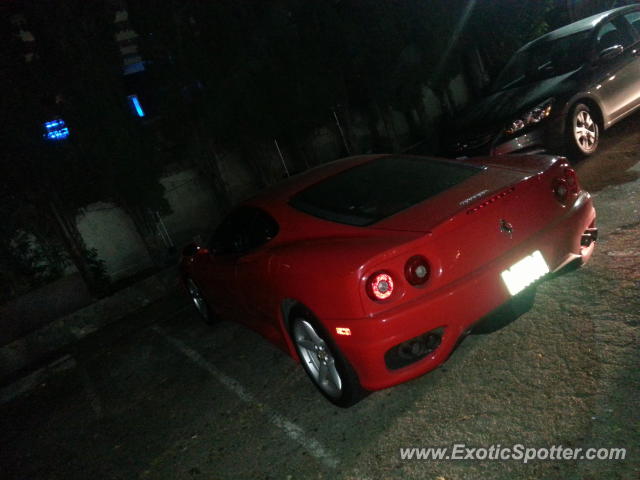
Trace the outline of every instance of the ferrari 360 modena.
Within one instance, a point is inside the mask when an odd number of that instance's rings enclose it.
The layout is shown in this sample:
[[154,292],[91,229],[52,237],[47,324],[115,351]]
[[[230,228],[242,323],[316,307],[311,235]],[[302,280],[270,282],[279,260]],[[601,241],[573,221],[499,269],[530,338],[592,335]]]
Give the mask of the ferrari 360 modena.
[[582,189],[575,172],[563,157],[547,156],[487,157],[461,161],[402,155],[373,155],[344,158],[295,176],[238,206],[221,222],[207,245],[187,245],[181,261],[181,275],[194,304],[205,320],[231,319],[255,330],[300,362],[317,389],[332,403],[345,407],[356,403],[366,392],[386,388],[422,375],[443,363],[461,340],[479,320],[569,264],[583,264],[589,260],[597,240],[596,215],[589,193]]

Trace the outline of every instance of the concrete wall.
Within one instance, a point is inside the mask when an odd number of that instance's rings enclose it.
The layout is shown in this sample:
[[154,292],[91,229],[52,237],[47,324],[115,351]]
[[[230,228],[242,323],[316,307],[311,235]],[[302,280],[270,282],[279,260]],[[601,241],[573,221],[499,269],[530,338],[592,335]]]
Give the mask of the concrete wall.
[[462,74],[460,74],[452,79],[449,85],[449,90],[450,90],[452,99],[454,103],[454,107],[457,109],[464,107],[468,102],[470,98],[471,94],[465,78]]
[[391,114],[390,116],[392,124],[393,132],[400,146],[407,146],[410,138],[410,128],[406,117],[403,113],[398,111],[394,109],[391,109]]
[[337,159],[342,155],[343,148],[339,134],[336,133],[336,129],[329,126],[324,126],[314,130],[308,140],[310,147],[314,154],[314,157],[311,162],[318,165]]
[[266,179],[268,184],[272,184],[278,182],[287,177],[287,171],[292,172],[295,166],[290,154],[287,150],[285,144],[278,144],[281,152],[284,158],[284,165],[276,146],[275,141],[271,142],[260,143],[259,150],[259,157],[258,161]]
[[405,145],[409,136],[409,126],[404,115],[393,108],[391,108],[380,111],[381,116],[378,120],[376,127],[381,136],[389,141],[390,145],[394,141],[400,146]]
[[152,265],[152,261],[133,221],[123,209],[110,203],[100,202],[86,206],[76,218],[77,227],[88,249],[96,248],[98,254],[98,258],[104,261],[107,273],[112,280],[117,280],[136,273]]
[[[113,281],[132,275],[154,264],[133,220],[124,210],[113,204],[100,202],[87,206],[76,219],[79,231],[87,247],[96,249],[100,260],[105,262],[107,273]],[[209,232],[218,223],[220,215],[212,186],[196,169],[185,169],[160,178],[160,182],[165,188],[165,197],[171,207],[172,213],[162,216],[162,221],[175,245],[179,248],[190,241],[194,236]],[[242,188],[231,190],[237,193]],[[246,180],[242,176],[238,181]]]
[[254,194],[257,190],[257,184],[258,174],[252,170],[248,163],[244,160],[239,152],[232,151],[220,156],[219,161],[219,167],[221,174],[231,196],[231,200],[234,204],[243,200]]
[[440,102],[435,94],[432,89],[427,86],[422,86],[422,100],[425,108],[426,114],[431,122],[435,121],[442,115],[443,111],[442,106]]
[[370,152],[372,151],[371,144],[372,146],[372,134],[369,128],[366,117],[362,114],[358,112],[352,112],[351,121],[351,143],[353,150],[352,154],[358,154]]
[[215,199],[213,188],[209,182],[195,169],[188,169],[172,174],[160,179],[160,183],[165,187],[165,197],[172,209],[172,213],[161,218],[175,244],[179,247],[189,242],[193,236],[209,231],[219,220],[219,211]]

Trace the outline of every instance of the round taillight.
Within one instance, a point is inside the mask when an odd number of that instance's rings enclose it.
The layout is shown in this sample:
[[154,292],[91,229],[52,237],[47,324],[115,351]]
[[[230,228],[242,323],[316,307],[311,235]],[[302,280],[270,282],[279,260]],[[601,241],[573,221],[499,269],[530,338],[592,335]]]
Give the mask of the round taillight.
[[370,276],[367,283],[367,291],[370,297],[375,300],[386,300],[392,295],[394,288],[394,281],[390,274],[386,272],[377,272]]
[[577,176],[575,170],[571,168],[567,167],[564,171],[564,179],[566,180],[568,188],[573,191],[577,191],[578,187],[577,182]]
[[430,273],[430,268],[426,259],[423,256],[417,255],[412,257],[406,262],[404,272],[405,270],[405,276],[408,282],[414,286],[419,286],[425,284],[429,277]]

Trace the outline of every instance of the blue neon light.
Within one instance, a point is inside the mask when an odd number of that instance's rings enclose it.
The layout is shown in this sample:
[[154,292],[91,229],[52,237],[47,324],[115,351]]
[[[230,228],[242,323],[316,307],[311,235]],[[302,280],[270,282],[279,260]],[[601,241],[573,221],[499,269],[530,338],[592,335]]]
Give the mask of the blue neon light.
[[144,117],[145,113],[141,105],[137,96],[138,95],[131,95],[128,97],[132,105],[135,109],[136,113],[139,117]]
[[54,140],[56,141],[66,139],[69,135],[69,130],[66,126],[65,121],[61,119],[58,119],[43,123],[46,131],[44,137],[49,140]]
[[61,140],[66,138],[69,136],[69,132],[68,128],[64,128],[56,131],[47,132],[46,137],[50,140]]

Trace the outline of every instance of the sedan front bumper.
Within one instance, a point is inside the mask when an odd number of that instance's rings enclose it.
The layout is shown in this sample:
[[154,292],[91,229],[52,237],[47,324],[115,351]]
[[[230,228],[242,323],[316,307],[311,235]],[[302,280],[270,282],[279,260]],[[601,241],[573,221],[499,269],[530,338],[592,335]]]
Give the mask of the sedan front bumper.
[[458,141],[449,154],[459,158],[489,155],[522,154],[534,154],[541,153],[560,154],[564,149],[565,123],[566,116],[560,116],[556,118],[551,118],[537,126],[524,130],[522,134],[509,138],[500,133],[490,136],[485,136],[483,141],[479,143],[474,136],[470,141],[463,140]]
[[500,144],[491,147],[490,155],[496,155],[511,154],[519,152],[530,154],[542,153],[545,152],[545,143],[544,132],[541,130],[534,130]]

